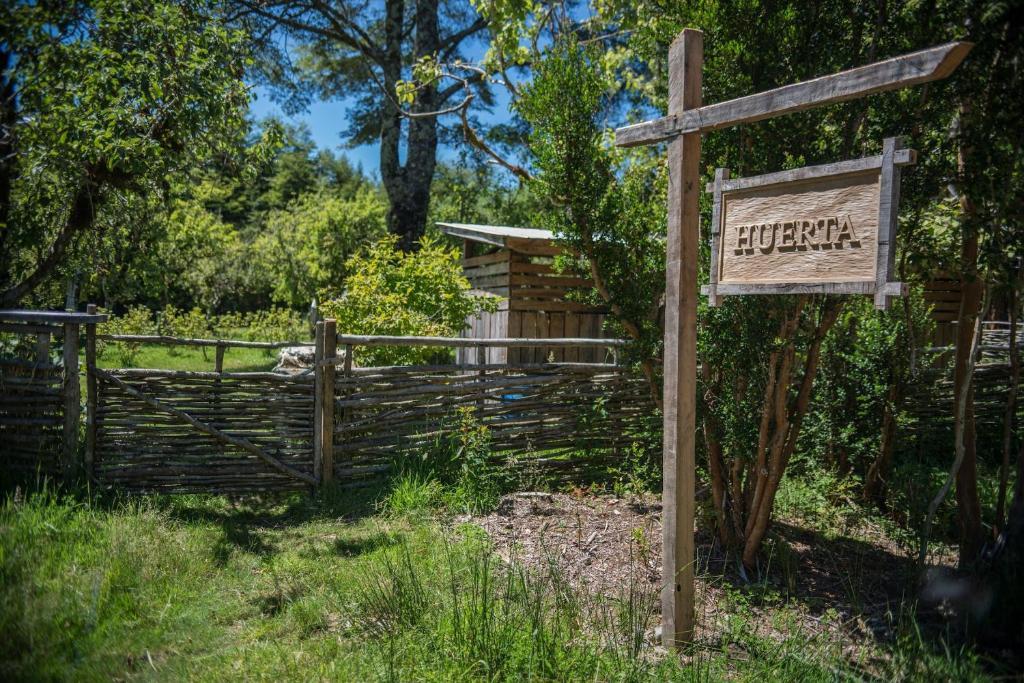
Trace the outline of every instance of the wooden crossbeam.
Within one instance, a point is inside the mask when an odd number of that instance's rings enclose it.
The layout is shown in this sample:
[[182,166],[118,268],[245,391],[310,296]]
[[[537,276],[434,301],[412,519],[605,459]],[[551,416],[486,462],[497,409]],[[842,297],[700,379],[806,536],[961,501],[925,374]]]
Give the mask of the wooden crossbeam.
[[622,147],[647,145],[671,139],[682,134],[712,131],[742,123],[753,122],[781,115],[946,78],[957,68],[973,47],[973,42],[953,42],[834,74],[727,101],[673,114],[657,119],[616,129],[616,145]]

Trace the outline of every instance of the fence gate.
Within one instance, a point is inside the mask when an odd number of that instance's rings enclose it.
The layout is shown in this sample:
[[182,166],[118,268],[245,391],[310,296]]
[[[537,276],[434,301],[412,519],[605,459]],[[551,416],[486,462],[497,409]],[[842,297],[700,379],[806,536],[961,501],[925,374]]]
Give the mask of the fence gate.
[[93,474],[98,484],[132,491],[203,492],[238,492],[300,489],[316,483],[313,474],[313,378],[272,373],[228,373],[133,369],[111,371],[94,369],[98,389],[97,422],[97,446]]

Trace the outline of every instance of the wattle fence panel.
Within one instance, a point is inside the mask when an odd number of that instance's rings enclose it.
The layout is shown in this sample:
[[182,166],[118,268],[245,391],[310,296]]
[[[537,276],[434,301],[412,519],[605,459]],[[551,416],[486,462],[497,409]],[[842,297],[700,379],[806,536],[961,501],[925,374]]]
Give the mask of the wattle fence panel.
[[647,381],[617,364],[503,364],[476,366],[470,371],[458,366],[404,366],[352,369],[350,376],[337,376],[334,385],[334,468],[336,481],[370,480],[404,458],[425,454],[440,439],[458,430],[460,408],[488,429],[491,452],[496,460],[512,460],[519,467],[547,474],[556,471],[564,478],[602,466],[647,431],[658,425]]
[[14,359],[0,360],[0,449],[3,453],[2,466],[16,477],[55,476],[61,472],[64,429],[64,409],[63,368],[45,361],[40,363]]
[[[236,492],[303,489],[308,483],[275,468],[254,453],[201,430],[170,411],[183,412],[201,425],[235,440],[243,440],[278,461],[311,478],[313,467],[313,377],[268,373],[202,373],[161,370],[127,369],[98,374],[97,445],[93,474],[99,485],[132,491],[199,492]],[[115,380],[138,392],[132,395]]]

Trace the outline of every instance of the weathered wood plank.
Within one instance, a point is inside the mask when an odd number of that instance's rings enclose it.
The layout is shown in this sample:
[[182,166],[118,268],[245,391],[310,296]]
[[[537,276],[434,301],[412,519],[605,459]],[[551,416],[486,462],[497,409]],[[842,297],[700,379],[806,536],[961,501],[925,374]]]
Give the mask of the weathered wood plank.
[[[323,354],[322,383],[319,388],[323,393],[320,399],[320,408],[323,412],[320,421],[322,432],[320,436],[322,471],[322,482],[333,482],[334,474],[334,462],[333,435],[335,415],[334,407],[335,368],[333,362],[337,356],[336,351],[338,337],[334,318],[324,320],[323,343]],[[351,368],[349,358],[344,361]]]
[[[694,542],[696,359],[697,264],[699,260],[699,209],[701,137],[698,132],[676,137],[669,145],[668,232],[666,251],[666,300],[664,357],[663,550],[661,603],[662,607],[662,638],[665,646],[672,648],[692,640],[694,623]],[[701,106],[703,51],[703,33],[687,28],[675,40],[669,50],[669,114],[677,116]]]
[[904,150],[902,141],[898,138],[888,138],[884,140],[879,185],[879,204],[877,224],[877,235],[878,245],[877,250],[875,304],[876,309],[888,309],[893,298],[887,293],[886,288],[894,263],[898,211],[900,192],[900,168],[896,161],[897,155]]
[[666,117],[616,129],[616,145],[622,147],[645,145],[667,140],[682,134],[712,131],[742,123],[749,123],[772,117],[946,78],[956,69],[973,47],[971,42],[953,42],[830,75],[687,111],[671,112]]
[[[813,179],[850,173],[855,173],[883,168],[884,154],[856,159],[804,167],[755,176],[746,177],[723,181],[720,188],[724,192],[728,192]],[[893,158],[893,162],[898,166],[912,165],[916,163],[916,151],[911,149],[898,149]],[[714,183],[707,183],[706,192],[714,192],[715,187]]]
[[[858,281],[854,282],[820,283],[739,284],[716,284],[716,292],[718,296],[739,295],[775,295],[798,294],[853,294],[874,295],[878,290],[878,283],[870,281]],[[889,282],[884,285],[883,290],[887,296],[906,296],[909,292],[907,283]],[[709,294],[709,286],[704,286],[700,288],[703,294]]]
[[78,453],[78,434],[81,406],[78,351],[79,347],[79,327],[78,323],[66,322],[64,326],[63,364],[64,368],[63,385],[64,397],[63,467],[66,474],[70,475],[77,464],[75,461]]
[[[86,328],[86,341],[85,350],[87,394],[86,403],[86,445],[84,462],[86,479],[90,481],[94,480],[94,470],[96,447],[96,420],[98,403],[96,371],[96,323],[87,323]],[[90,303],[87,307],[87,314],[95,314],[96,306]]]

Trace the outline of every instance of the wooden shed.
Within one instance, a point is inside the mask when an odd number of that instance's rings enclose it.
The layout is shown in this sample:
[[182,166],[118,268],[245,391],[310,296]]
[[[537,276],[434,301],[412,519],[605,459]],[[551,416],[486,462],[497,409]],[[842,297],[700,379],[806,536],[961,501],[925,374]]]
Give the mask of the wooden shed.
[[[440,231],[463,241],[463,272],[477,294],[500,296],[502,300],[496,313],[483,313],[468,320],[464,336],[476,338],[606,338],[603,328],[606,310],[569,300],[567,295],[573,289],[592,285],[589,279],[559,274],[554,271],[553,260],[561,252],[550,231],[539,229],[454,223],[438,223]],[[532,348],[514,349],[491,348],[487,352],[487,363],[544,362],[602,362],[608,359],[604,349],[582,349]],[[475,362],[472,348],[460,351],[459,361]]]

